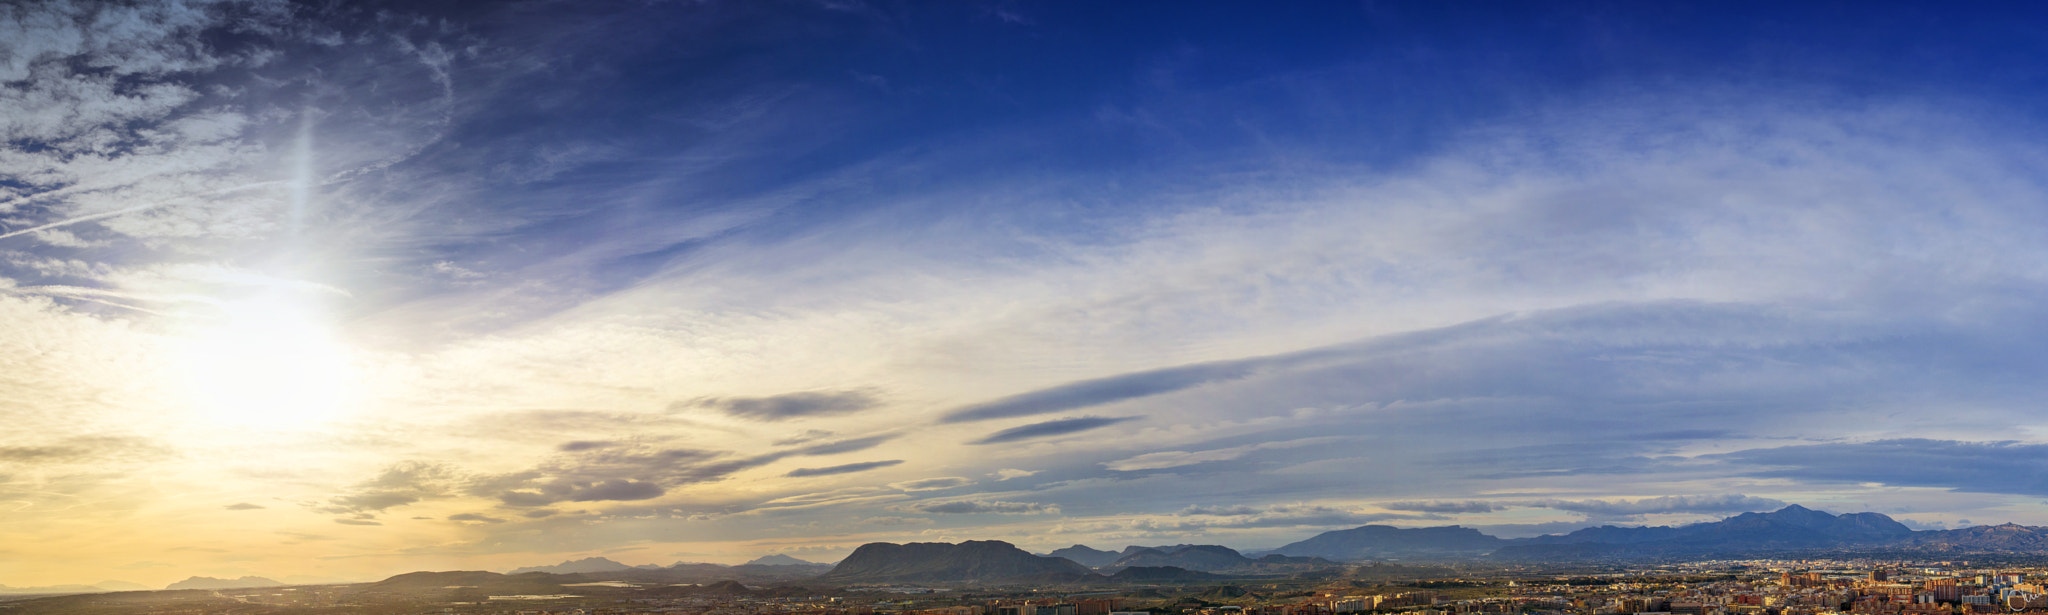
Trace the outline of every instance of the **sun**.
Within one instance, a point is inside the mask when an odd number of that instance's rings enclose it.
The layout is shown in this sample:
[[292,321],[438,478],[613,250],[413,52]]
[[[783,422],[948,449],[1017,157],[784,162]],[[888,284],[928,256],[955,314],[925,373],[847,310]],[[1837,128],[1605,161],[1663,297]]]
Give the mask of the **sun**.
[[186,369],[198,415],[208,422],[224,426],[272,429],[299,429],[315,427],[339,417],[349,401],[352,376],[348,349],[336,340],[332,326],[310,305],[286,297],[248,300],[221,304],[217,318],[191,332]]

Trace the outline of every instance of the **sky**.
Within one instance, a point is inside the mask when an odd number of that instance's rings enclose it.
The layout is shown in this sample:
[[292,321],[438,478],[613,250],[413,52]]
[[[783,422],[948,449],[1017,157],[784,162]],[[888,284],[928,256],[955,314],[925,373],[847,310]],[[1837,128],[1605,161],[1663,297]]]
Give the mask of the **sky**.
[[829,563],[867,542],[1006,540],[1028,549],[1198,543],[1260,550],[1358,524],[1462,525],[1513,538],[1593,526],[1688,523],[1796,504],[1836,512],[1883,512],[1921,530],[1998,523],[2048,524],[2048,212],[2047,15],[2030,3],[1468,2],[888,2],[884,1],[50,2],[0,4],[0,574],[12,587],[118,579],[160,586],[192,575],[364,581],[415,570],[509,569],[597,555],[630,564],[737,563],[774,552]]

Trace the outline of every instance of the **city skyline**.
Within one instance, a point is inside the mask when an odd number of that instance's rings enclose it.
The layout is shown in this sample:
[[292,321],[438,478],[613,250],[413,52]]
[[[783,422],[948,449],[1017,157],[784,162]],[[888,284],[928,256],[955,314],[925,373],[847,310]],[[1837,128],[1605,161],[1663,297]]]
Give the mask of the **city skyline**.
[[1221,3],[516,2],[332,3],[211,1],[24,3],[0,10],[0,412],[0,585],[54,585],[117,578],[158,586],[193,575],[372,579],[407,570],[506,569],[598,555],[629,563],[742,562],[773,553],[830,562],[869,542],[1004,540],[1041,553],[1064,546],[1199,543],[1261,549],[1356,525],[1463,526],[1514,538],[1600,525],[1677,525],[1798,504],[1839,513],[1882,512],[1918,530],[2011,522],[2047,526],[2041,332],[2048,262],[2039,11],[2018,4],[1929,7],[1666,3],[1306,3],[1277,8]]

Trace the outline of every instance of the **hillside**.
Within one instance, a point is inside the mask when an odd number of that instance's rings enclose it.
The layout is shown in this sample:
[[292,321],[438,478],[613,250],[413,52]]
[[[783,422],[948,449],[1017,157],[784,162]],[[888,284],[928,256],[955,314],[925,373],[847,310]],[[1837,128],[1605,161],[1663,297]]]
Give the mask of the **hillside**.
[[1054,557],[1062,557],[1092,568],[1097,568],[1109,565],[1121,558],[1122,554],[1117,552],[1097,550],[1083,545],[1077,544],[1072,546],[1056,550],[1047,555]]
[[1501,539],[1484,534],[1474,529],[1457,526],[1418,528],[1402,528],[1380,525],[1368,525],[1352,529],[1327,532],[1305,540],[1283,546],[1272,551],[1277,554],[1300,557],[1317,557],[1341,561],[1351,561],[1406,556],[1476,556],[1491,552],[1507,543]]
[[821,583],[947,582],[997,581],[1049,575],[1088,576],[1093,574],[1089,568],[1063,558],[1037,556],[1002,541],[967,541],[958,544],[942,543],[871,543],[861,546],[827,573],[817,578]]
[[235,579],[220,579],[209,577],[196,576],[168,585],[166,590],[206,590],[284,586],[284,583],[263,577],[246,576]]
[[1191,545],[1167,551],[1153,548],[1140,549],[1118,559],[1104,568],[1110,570],[1132,567],[1172,567],[1207,572],[1234,570],[1252,567],[1254,561],[1229,548],[1216,545]]
[[783,554],[773,554],[760,557],[745,563],[741,566],[829,566],[829,565],[806,561]]
[[566,561],[556,565],[523,567],[512,570],[509,574],[537,573],[560,574],[569,574],[599,572],[610,572],[634,569],[635,567],[601,557],[591,557],[586,559]]

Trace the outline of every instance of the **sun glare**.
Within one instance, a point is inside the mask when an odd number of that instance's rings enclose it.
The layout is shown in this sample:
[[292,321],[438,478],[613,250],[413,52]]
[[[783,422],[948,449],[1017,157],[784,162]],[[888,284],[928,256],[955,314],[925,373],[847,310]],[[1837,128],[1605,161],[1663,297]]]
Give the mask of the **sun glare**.
[[346,349],[334,339],[333,332],[310,307],[285,300],[258,300],[223,305],[219,322],[195,332],[189,359],[189,380],[200,415],[218,425],[275,429],[312,428],[337,417],[346,406],[351,372]]

